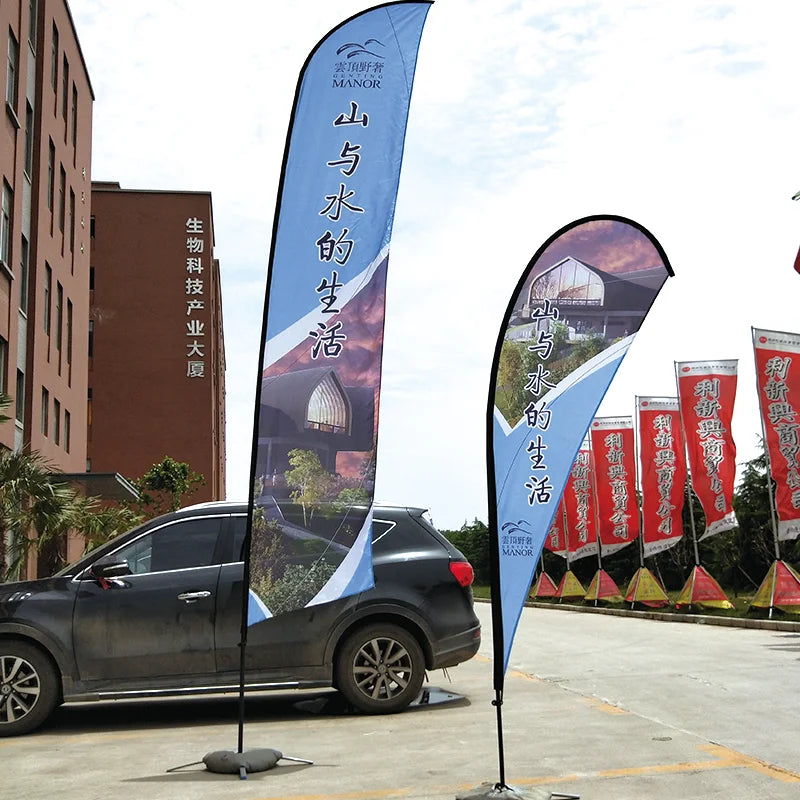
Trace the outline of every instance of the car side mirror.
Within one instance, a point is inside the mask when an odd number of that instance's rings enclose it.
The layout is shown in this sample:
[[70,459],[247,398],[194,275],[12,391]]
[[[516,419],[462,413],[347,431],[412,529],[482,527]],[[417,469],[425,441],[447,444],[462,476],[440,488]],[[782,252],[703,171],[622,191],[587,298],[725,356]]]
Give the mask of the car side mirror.
[[88,571],[88,576],[98,581],[102,584],[112,579],[132,574],[127,561],[109,561],[105,562],[101,560],[93,564]]

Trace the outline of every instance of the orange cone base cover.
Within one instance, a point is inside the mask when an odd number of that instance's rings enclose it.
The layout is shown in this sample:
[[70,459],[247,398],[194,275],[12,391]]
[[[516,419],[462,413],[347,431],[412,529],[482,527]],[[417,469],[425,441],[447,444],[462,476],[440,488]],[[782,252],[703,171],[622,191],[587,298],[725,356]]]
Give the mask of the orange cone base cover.
[[533,598],[550,598],[556,596],[558,590],[554,582],[546,572],[542,572],[537,579],[530,593]]
[[632,603],[637,602],[655,608],[660,608],[669,604],[669,598],[652,572],[645,567],[641,567],[636,572],[629,583],[625,598],[626,602]]
[[783,561],[774,561],[750,605],[755,608],[768,608],[772,605],[788,613],[800,613],[800,575]]
[[703,567],[698,565],[692,571],[675,603],[677,609],[692,606],[698,606],[702,608],[733,609],[734,607],[718,583]]
[[623,602],[623,598],[619,588],[609,574],[604,570],[600,569],[595,573],[585,597],[586,601],[603,600],[609,602]]
[[555,596],[564,599],[583,599],[586,593],[585,589],[575,575],[571,571],[567,571],[562,578],[558,586]]

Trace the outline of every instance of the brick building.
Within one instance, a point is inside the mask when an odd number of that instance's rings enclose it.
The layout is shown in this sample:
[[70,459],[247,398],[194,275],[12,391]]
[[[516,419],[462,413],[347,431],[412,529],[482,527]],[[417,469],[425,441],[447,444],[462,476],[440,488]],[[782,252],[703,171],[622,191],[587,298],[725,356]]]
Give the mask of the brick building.
[[192,496],[192,502],[219,499],[225,497],[224,380],[224,353],[218,261],[213,256],[214,239],[211,195],[206,192],[137,191],[122,189],[119,184],[94,182],[92,188],[89,360],[89,403],[88,462],[93,472],[118,471],[129,477],[138,477],[167,454],[205,476],[205,485]]
[[2,216],[0,220],[0,388],[14,398],[14,424],[0,426],[0,445],[16,449],[27,443],[66,473],[85,470],[86,437],[87,349],[89,310],[89,226],[92,89],[68,7],[63,0],[3,2],[0,6],[0,46],[6,49],[5,111],[0,139],[0,169],[2,173]]
[[[91,185],[91,162],[93,91],[73,20],[66,0],[1,0],[0,5],[0,50],[6,58],[3,87],[5,102],[0,140],[0,393],[11,396],[10,421],[0,424],[0,449],[39,451],[57,471],[71,474],[81,491],[109,498],[131,495],[117,473],[133,479],[168,454],[206,477],[206,485],[190,501],[224,498],[224,361],[218,266],[213,257],[213,223],[209,193],[123,191],[115,184]],[[81,551],[82,540],[72,538],[59,549],[69,560]],[[27,575],[37,574],[36,558],[28,560]]]

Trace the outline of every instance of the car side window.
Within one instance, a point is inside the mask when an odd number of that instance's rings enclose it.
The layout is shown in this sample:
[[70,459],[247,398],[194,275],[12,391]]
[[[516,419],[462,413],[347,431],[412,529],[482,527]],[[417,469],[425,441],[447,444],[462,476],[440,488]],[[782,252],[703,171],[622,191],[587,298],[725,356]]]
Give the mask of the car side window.
[[373,546],[377,544],[386,538],[396,526],[395,522],[384,520],[373,519],[372,528],[372,542]]
[[141,537],[114,554],[114,559],[127,561],[132,574],[141,574],[207,566],[214,563],[214,555],[220,527],[220,517],[212,517],[183,520],[167,525]]
[[235,561],[244,561],[244,556],[243,547],[246,534],[247,524],[247,515],[238,515],[231,518],[233,546],[233,556]]

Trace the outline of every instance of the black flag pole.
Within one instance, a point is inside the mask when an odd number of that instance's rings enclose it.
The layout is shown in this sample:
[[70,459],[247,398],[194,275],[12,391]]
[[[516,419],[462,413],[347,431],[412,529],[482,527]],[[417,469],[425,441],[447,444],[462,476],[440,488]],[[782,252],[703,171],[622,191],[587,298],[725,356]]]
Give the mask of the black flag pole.
[[[344,398],[351,387],[373,398],[356,412],[366,431],[377,431],[386,269],[412,87],[421,33],[432,0],[398,0],[369,7],[332,28],[311,50],[299,74],[287,130],[271,234],[257,371],[242,578],[237,752],[219,751],[203,759],[211,771],[245,773],[271,768],[283,755],[274,749],[244,750],[244,701],[249,627],[265,623],[275,614],[296,610],[276,601],[264,602],[274,581],[264,573],[268,557],[260,553],[264,523],[283,516],[278,502],[287,498],[287,485],[272,483],[272,492],[264,491],[263,477],[285,471],[294,451],[303,453],[303,446],[331,478],[336,471],[335,456],[320,464],[318,430],[322,418],[305,419],[287,451],[281,412],[297,376],[318,378],[323,369]],[[337,581],[326,578],[310,597],[296,596],[297,608],[329,602],[364,591],[374,585],[370,552],[371,518],[367,509],[356,529],[355,543],[342,544],[335,559],[318,559],[339,576]],[[343,82],[330,78],[340,64],[359,54],[369,54],[380,77],[360,80],[342,94]],[[359,226],[327,228],[343,214],[365,214],[365,208],[345,202],[357,192],[372,203]],[[369,443],[351,449],[367,464],[377,441],[374,433]],[[326,195],[334,168],[349,179],[346,185],[338,175],[339,195]],[[373,159],[358,154],[363,142],[350,142],[356,130]],[[332,545],[336,532],[309,531]],[[367,325],[361,307],[379,309]],[[347,399],[347,427],[352,410]],[[371,508],[372,487],[365,507]],[[354,343],[349,353],[342,342]]]
[[[555,233],[539,248],[522,273],[508,303],[494,349],[486,411],[486,443],[493,654],[493,683],[497,730],[499,779],[488,791],[485,785],[457,800],[525,796],[507,785],[503,729],[504,677],[512,640],[530,590],[535,568],[558,506],[556,501],[567,482],[572,461],[627,349],[667,278],[673,273],[662,248],[647,230],[631,220],[614,215],[597,215],[576,220]],[[597,331],[599,350],[572,357],[587,331]],[[610,308],[628,308],[610,323]],[[646,272],[648,281],[633,280]],[[501,356],[506,356],[500,381]],[[575,797],[548,793],[547,797]]]

